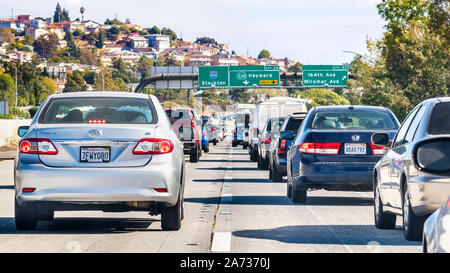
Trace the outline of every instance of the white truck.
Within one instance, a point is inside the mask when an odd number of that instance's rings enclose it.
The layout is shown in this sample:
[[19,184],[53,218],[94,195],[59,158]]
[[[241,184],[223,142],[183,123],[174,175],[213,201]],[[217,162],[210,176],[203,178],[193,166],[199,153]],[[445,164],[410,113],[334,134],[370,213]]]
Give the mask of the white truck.
[[258,150],[259,135],[263,129],[265,124],[270,117],[282,117],[297,112],[308,112],[307,108],[307,104],[312,102],[308,99],[285,97],[274,97],[257,103],[252,122],[249,128],[249,149],[250,159],[255,162],[257,159]]

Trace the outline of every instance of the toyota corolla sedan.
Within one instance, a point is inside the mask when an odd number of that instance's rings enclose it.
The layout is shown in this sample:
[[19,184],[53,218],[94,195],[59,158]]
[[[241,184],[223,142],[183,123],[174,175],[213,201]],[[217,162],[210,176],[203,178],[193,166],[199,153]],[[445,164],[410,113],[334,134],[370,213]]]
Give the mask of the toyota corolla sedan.
[[39,220],[53,220],[55,211],[96,210],[107,212],[146,211],[151,215],[161,214],[162,230],[179,230],[183,216],[184,176],[184,164],[183,146],[171,128],[171,124],[157,98],[150,95],[116,92],[81,92],[51,95],[42,105],[29,126],[19,128],[19,134],[22,138],[19,144],[19,154],[15,164],[15,223],[18,230],[34,230]]
[[373,169],[375,165],[386,151],[386,147],[371,144],[371,137],[374,132],[382,131],[393,137],[399,126],[398,120],[390,110],[380,107],[358,106],[324,106],[311,109],[302,124],[295,140],[288,152],[287,173],[288,178],[287,185],[287,194],[294,203],[305,203],[307,198],[307,190],[311,189],[315,190],[320,189],[331,191],[372,191]]
[[444,204],[450,194],[450,97],[425,100],[413,109],[403,123],[393,141],[389,141],[387,135],[380,133],[373,134],[372,141],[375,145],[382,145],[390,148],[385,156],[379,161],[374,170],[374,215],[376,228],[393,229],[396,225],[396,215],[402,216],[404,237],[408,240],[421,241],[425,219]]

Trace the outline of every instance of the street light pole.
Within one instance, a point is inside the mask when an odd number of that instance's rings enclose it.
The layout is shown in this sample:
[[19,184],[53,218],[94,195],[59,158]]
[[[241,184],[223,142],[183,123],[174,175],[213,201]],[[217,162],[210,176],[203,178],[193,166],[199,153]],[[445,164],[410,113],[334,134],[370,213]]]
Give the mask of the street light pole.
[[17,64],[15,67],[15,84],[16,88],[15,99],[15,108],[17,108],[18,98],[18,81],[17,77],[18,75],[17,68]]
[[373,64],[373,60],[368,59],[368,58],[361,54],[353,51],[343,50],[344,53],[348,53],[356,55],[361,57],[366,60],[372,64]]

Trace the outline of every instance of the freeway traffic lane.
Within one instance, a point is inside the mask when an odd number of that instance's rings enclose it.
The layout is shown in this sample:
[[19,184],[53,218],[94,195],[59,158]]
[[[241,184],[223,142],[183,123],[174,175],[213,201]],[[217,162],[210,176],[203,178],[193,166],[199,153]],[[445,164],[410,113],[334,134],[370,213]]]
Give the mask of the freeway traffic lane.
[[294,205],[286,195],[286,183],[274,183],[268,180],[268,171],[261,171],[256,168],[256,163],[250,162],[248,153],[240,146],[232,148],[229,141],[211,147],[211,152],[203,155],[199,163],[193,164],[187,163],[185,198],[185,216],[181,230],[174,232],[162,232],[159,216],[150,216],[143,212],[117,213],[89,212],[56,212],[54,222],[40,222],[36,231],[20,232],[15,229],[13,202],[14,195],[12,166],[14,161],[0,161],[0,252],[202,252],[395,252],[421,252],[420,242],[409,242],[404,239],[400,226],[395,230],[377,230],[373,223],[372,193],[311,191],[306,205]]
[[[307,204],[303,205],[293,204],[286,194],[286,183],[274,183],[268,180],[268,171],[261,171],[256,169],[256,163],[249,161],[249,155],[239,146],[232,149],[228,158],[221,200],[214,229],[214,236],[212,247],[212,252],[356,252],[421,252],[421,242],[409,242],[404,239],[401,227],[401,217],[397,221],[397,228],[393,230],[379,230],[375,228],[373,220],[373,194],[369,192],[337,192],[319,191],[309,192]],[[203,203],[213,203],[212,199],[195,198],[189,201]],[[193,180],[198,183],[204,183],[213,182],[209,178]],[[218,168],[214,166],[210,166],[211,171]]]
[[[189,163],[188,156],[186,163],[186,175],[185,198],[188,199],[193,197],[206,198],[211,198],[211,203],[204,204],[195,202],[185,202],[185,218],[182,222],[181,230],[174,232],[165,232],[161,230],[160,216],[151,216],[144,212],[106,213],[95,211],[67,212],[55,212],[55,220],[51,222],[40,221],[36,230],[24,232],[16,230],[14,223],[14,206],[13,167],[14,163],[12,160],[0,161],[0,252],[142,252],[197,252],[204,253],[209,251],[211,240],[211,232],[224,172],[206,169],[211,165],[222,169],[226,163],[227,145],[211,146],[211,154],[204,153],[199,163]],[[207,177],[221,182],[195,183],[192,181],[200,177]]]

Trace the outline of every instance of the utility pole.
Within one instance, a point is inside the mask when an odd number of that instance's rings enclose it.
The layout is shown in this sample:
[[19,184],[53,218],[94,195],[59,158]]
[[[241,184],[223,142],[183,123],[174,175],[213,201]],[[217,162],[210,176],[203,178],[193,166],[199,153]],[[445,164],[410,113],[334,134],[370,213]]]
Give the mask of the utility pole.
[[15,106],[17,109],[18,97],[18,81],[17,79],[18,75],[17,68],[17,64],[15,67],[15,84],[16,88],[15,101]]

